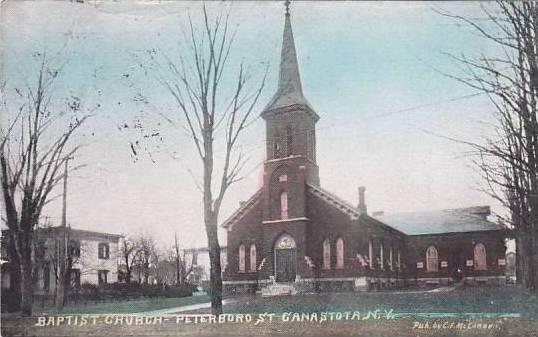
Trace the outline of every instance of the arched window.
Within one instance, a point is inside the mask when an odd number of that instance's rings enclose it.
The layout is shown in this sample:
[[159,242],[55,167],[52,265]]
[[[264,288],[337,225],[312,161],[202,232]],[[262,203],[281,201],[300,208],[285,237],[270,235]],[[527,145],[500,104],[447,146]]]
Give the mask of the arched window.
[[250,247],[250,271],[256,271],[257,265],[256,246],[257,245],[253,244]]
[[273,140],[273,158],[280,158],[281,156],[281,155],[280,137],[278,133],[275,133]]
[[384,269],[384,246],[382,241],[380,244],[380,268],[383,269]]
[[323,269],[330,269],[331,267],[331,251],[330,243],[329,239],[325,239],[323,242]]
[[389,249],[389,266],[390,270],[393,270],[393,250],[392,245]]
[[239,248],[239,270],[240,272],[244,272],[245,270],[245,247],[242,243]]
[[373,240],[370,239],[369,242],[369,267],[372,268],[374,267],[373,254]]
[[344,268],[344,242],[342,238],[338,238],[336,242],[336,268],[340,268],[338,269]]
[[287,191],[286,193],[285,191],[281,193],[280,198],[280,211],[281,219],[288,219],[288,198]]
[[286,129],[286,152],[287,156],[288,156],[292,155],[293,151],[293,136],[292,127],[290,126],[289,125]]
[[485,246],[481,243],[477,243],[474,248],[474,266],[475,270],[487,270],[486,250]]
[[427,248],[426,253],[426,267],[428,272],[437,272],[438,270],[438,253],[437,249],[433,246],[431,246]]

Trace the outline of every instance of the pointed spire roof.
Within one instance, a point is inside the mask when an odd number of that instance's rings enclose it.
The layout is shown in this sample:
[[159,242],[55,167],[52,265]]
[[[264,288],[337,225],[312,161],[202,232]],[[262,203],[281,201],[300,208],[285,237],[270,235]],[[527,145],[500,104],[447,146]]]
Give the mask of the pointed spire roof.
[[303,105],[313,111],[310,105],[304,96],[303,93],[299,69],[291,22],[288,5],[286,9],[284,31],[283,35],[281,57],[279,79],[277,91],[265,108],[264,112],[276,109],[283,108],[295,105]]

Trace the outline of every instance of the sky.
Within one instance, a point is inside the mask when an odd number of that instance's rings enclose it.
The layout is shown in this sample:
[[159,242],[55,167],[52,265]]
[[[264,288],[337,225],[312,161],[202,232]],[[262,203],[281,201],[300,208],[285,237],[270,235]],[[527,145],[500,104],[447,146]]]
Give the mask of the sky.
[[[357,205],[357,186],[365,185],[368,210],[394,213],[496,204],[480,190],[481,182],[468,154],[469,149],[444,137],[479,142],[491,133],[492,106],[486,97],[450,78],[445,74],[460,74],[459,66],[447,54],[476,56],[482,53],[489,55],[500,52],[471,30],[435,12],[440,9],[471,17],[481,16],[480,4],[472,2],[431,3],[367,2],[293,2],[290,7],[304,94],[321,118],[317,125],[317,156],[322,187]],[[7,1],[0,4],[0,71],[7,85],[8,116],[0,118],[4,124],[18,103],[14,90],[36,82],[36,52],[46,53],[52,65],[64,65],[55,86],[53,103],[60,107],[65,97],[80,97],[84,110],[99,106],[74,141],[84,145],[70,165],[86,165],[71,175],[68,182],[68,223],[77,228],[131,235],[150,233],[165,246],[170,244],[176,231],[184,247],[204,246],[206,242],[203,224],[202,199],[193,179],[200,179],[201,166],[190,138],[185,135],[177,106],[151,70],[147,51],[153,49],[174,58],[185,52],[184,34],[190,14],[196,28],[200,23],[202,3],[182,1],[87,1],[83,3],[60,1]],[[235,74],[241,61],[248,65],[255,86],[268,68],[266,84],[257,106],[256,117],[276,90],[284,14],[283,1],[206,2],[210,15],[230,9],[231,25],[237,32],[229,63],[230,74]],[[249,157],[244,179],[229,189],[221,213],[222,221],[259,188],[265,154],[264,120],[257,118],[239,141]],[[59,225],[62,205],[59,199],[43,210],[48,222]],[[140,145],[135,158],[129,145],[137,140]],[[131,127],[138,122],[144,126],[145,133]],[[156,133],[160,137],[143,138],[144,134]]]

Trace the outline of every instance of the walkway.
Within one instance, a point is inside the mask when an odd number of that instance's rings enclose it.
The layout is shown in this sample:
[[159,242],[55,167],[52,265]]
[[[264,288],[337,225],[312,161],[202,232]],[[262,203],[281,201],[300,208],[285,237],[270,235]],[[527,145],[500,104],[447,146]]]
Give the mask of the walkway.
[[[147,315],[156,315],[171,314],[175,314],[183,312],[209,308],[212,306],[210,302],[205,303],[201,303],[183,306],[158,310],[142,312],[136,314]],[[238,298],[233,298],[229,299],[224,299],[222,302],[223,306],[229,304],[235,303],[241,300]]]

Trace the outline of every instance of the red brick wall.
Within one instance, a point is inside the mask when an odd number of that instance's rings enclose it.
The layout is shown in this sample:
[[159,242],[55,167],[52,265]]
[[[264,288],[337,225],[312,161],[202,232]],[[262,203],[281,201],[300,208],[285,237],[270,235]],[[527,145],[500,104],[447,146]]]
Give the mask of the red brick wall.
[[[257,250],[257,260],[260,261],[263,255],[263,234],[261,226],[262,216],[262,203],[259,202],[247,211],[239,221],[235,223],[227,234],[227,267],[224,276],[225,280],[231,279],[236,280],[248,280],[257,278],[257,274],[250,271],[250,245],[255,242]],[[239,273],[239,248],[241,244],[245,244],[245,273]]]
[[[504,274],[504,267],[498,265],[498,259],[505,259],[505,250],[504,237],[502,231],[484,231],[482,232],[454,233],[449,233],[433,235],[420,235],[410,236],[407,238],[408,252],[406,258],[408,277],[413,278],[446,277],[451,277],[455,275],[455,270],[459,264],[462,270],[462,277],[477,276],[495,276]],[[487,270],[481,271],[475,270],[474,266],[470,267],[466,266],[466,260],[474,260],[474,245],[479,242],[485,244],[486,250]],[[428,272],[426,269],[426,249],[431,245],[435,246],[438,252],[439,268],[439,272]],[[442,269],[440,266],[441,261],[448,261],[448,267]],[[417,262],[423,262],[423,269],[417,269]]]
[[[404,238],[401,234],[378,225],[370,218],[366,216],[353,220],[339,209],[316,196],[309,194],[307,198],[308,215],[310,222],[307,231],[308,240],[307,245],[307,255],[311,257],[316,266],[322,267],[323,242],[327,237],[331,243],[331,270],[325,270],[319,267],[319,277],[338,277],[364,275],[397,277],[397,270],[389,271],[388,265],[383,272],[376,266],[373,271],[361,266],[356,257],[358,253],[368,257],[369,240],[373,238],[374,246],[374,256],[379,256],[379,243],[382,239],[385,243],[385,256],[388,260],[390,244],[393,244],[393,261],[396,262],[396,252],[398,248],[402,251],[402,262],[404,255]],[[344,241],[344,269],[336,269],[336,241],[341,236]]]

